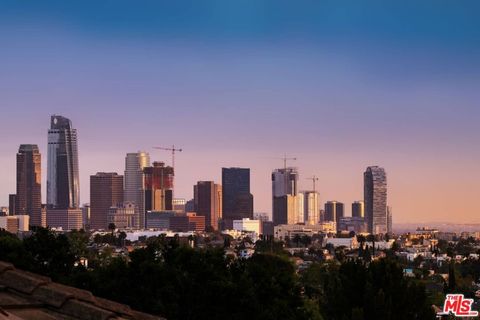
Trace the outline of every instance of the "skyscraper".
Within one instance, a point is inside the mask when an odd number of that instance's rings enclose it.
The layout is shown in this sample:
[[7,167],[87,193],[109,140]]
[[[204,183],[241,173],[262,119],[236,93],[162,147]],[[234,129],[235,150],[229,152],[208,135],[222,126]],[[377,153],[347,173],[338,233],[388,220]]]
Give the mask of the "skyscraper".
[[364,201],[356,201],[352,203],[352,217],[360,218],[364,218],[365,214]]
[[325,204],[325,221],[332,221],[337,223],[337,225],[339,224],[340,220],[340,219],[344,217],[344,204],[340,202],[334,201],[327,201]]
[[121,206],[123,202],[123,176],[119,175],[116,173],[101,173],[90,176],[90,229],[108,229],[108,214],[111,207]]
[[304,216],[303,221],[305,224],[312,225],[318,224],[320,222],[320,218],[319,213],[320,215],[319,204],[319,193],[315,191],[303,191],[304,198],[303,203],[303,212]]
[[389,206],[387,206],[387,232],[388,234],[392,234],[393,232],[393,215],[392,208]]
[[219,221],[222,216],[222,186],[211,181],[199,181],[194,187],[194,208],[197,215],[201,216],[205,216],[205,223],[207,227],[211,227],[215,230],[217,230],[219,226]]
[[297,168],[291,167],[286,168],[276,169],[272,174],[272,193],[274,197],[280,197],[286,195],[297,195],[298,191],[298,179],[299,177]]
[[384,168],[376,166],[372,166],[367,168],[364,174],[364,192],[365,214],[366,222],[367,220],[368,231],[373,234],[383,234],[387,233],[387,177]]
[[148,166],[143,169],[144,175],[145,210],[146,211],[158,211],[173,210],[173,193],[174,171],[173,167],[167,166],[162,162],[153,162],[153,166]]
[[9,194],[9,215],[16,215],[16,194]]
[[144,152],[138,152],[136,153],[127,153],[125,160],[124,185],[124,201],[135,203],[139,216],[139,221],[141,229],[145,227],[145,200],[144,177],[143,169],[150,166],[150,158],[148,153]]
[[17,215],[30,215],[30,225],[35,226],[42,226],[41,209],[41,155],[37,145],[22,144],[17,154],[17,185],[15,210]]
[[272,218],[274,225],[285,224],[293,224],[303,222],[304,218],[300,218],[300,211],[304,211],[303,204],[305,199],[301,198],[303,194],[299,195],[298,190],[298,173],[297,169],[293,167],[278,169],[272,172]]
[[73,129],[71,121],[65,117],[54,115],[51,118],[51,124],[48,133],[48,146],[47,189],[47,205],[51,208],[61,209],[76,208],[80,208],[80,198],[79,175],[78,158],[77,135],[76,129]]
[[240,220],[244,218],[253,218],[253,196],[250,192],[250,169],[246,168],[222,168],[222,197],[223,223],[224,227],[229,229],[233,228],[233,220]]

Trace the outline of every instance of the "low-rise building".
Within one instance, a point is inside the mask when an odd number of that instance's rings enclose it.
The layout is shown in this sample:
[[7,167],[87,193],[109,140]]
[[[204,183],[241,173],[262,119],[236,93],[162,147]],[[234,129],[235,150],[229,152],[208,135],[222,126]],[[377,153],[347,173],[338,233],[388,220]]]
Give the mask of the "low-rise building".
[[119,229],[138,229],[140,225],[140,219],[136,205],[132,202],[124,202],[121,206],[115,207],[110,207],[107,218],[107,222],[115,224],[115,227]]
[[47,208],[46,214],[46,218],[47,226],[52,228],[65,230],[78,230],[82,229],[83,225],[82,213],[82,209],[76,209],[72,208],[66,209],[55,209]]
[[196,213],[190,212],[185,215],[181,216],[173,216],[169,218],[169,222],[170,230],[175,231],[181,232],[194,231],[198,232],[205,231],[206,224],[205,220],[205,216],[196,215]]
[[367,226],[363,217],[341,217],[340,219],[339,217],[339,222],[337,227],[337,231],[346,231],[350,232],[353,231],[356,233],[363,233],[367,232]]
[[0,216],[0,229],[4,229],[9,232],[11,233],[24,232],[29,230],[29,222],[30,217],[27,215],[13,215],[11,216]]
[[351,249],[357,249],[359,246],[356,236],[351,238],[325,238],[324,241],[324,245],[330,244],[334,247],[345,247]]
[[262,234],[262,221],[260,220],[253,220],[248,218],[244,218],[241,220],[233,220],[233,228],[234,230],[243,231],[247,231],[254,232],[258,235]]
[[169,211],[147,211],[145,217],[145,225],[146,229],[167,230],[171,229],[170,228],[170,218],[175,216],[176,212],[172,210],[167,210]]
[[324,234],[329,233],[336,233],[336,223],[332,221],[327,221],[321,224],[312,225],[296,224],[282,225],[278,225],[274,227],[274,236],[278,239],[283,240],[287,237],[292,238],[296,235],[306,235],[311,236],[315,234],[324,233]]

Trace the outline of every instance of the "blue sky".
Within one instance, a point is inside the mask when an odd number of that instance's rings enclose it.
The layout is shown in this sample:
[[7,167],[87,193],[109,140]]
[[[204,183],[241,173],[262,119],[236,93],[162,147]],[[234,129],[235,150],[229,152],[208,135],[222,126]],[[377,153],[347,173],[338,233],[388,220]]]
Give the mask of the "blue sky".
[[98,171],[123,171],[124,153],[142,149],[150,152],[153,159],[169,160],[169,155],[150,149],[155,145],[180,144],[186,151],[177,160],[177,195],[189,198],[196,180],[220,180],[220,167],[237,165],[251,167],[256,211],[271,211],[269,171],[282,164],[277,158],[285,152],[298,156],[302,188],[309,188],[308,176],[318,174],[322,202],[334,199],[348,203],[362,198],[362,173],[367,165],[383,165],[389,174],[390,200],[397,221],[457,220],[478,221],[478,209],[475,203],[480,187],[479,150],[480,21],[478,1],[116,1],[0,1],[0,137],[0,177],[0,204],[5,203],[15,188],[15,152],[21,143],[38,143],[46,165],[46,140],[50,114],[57,113],[71,118],[79,133],[82,202],[88,202],[88,176]]

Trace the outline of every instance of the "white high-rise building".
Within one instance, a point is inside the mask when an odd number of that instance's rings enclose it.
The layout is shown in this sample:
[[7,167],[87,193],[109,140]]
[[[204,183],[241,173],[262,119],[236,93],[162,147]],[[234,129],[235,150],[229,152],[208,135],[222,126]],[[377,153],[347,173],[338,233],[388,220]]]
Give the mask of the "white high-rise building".
[[297,195],[297,203],[298,207],[297,212],[298,216],[296,222],[294,223],[306,223],[305,212],[306,207],[305,206],[305,192],[299,192]]
[[124,185],[124,201],[136,203],[135,204],[138,210],[140,223],[140,228],[145,228],[145,201],[144,178],[143,168],[150,166],[150,158],[148,153],[140,151],[136,153],[127,153],[125,160]]
[[319,212],[320,214],[319,207],[319,193],[315,191],[304,191],[303,194],[303,221],[305,224],[312,225],[318,224],[320,221]]

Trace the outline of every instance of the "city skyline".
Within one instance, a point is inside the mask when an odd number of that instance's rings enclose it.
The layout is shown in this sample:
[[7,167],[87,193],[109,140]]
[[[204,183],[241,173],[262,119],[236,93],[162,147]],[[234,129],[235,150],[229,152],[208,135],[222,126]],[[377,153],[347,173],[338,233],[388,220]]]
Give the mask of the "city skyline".
[[[98,172],[106,171],[111,172],[115,172],[120,174],[125,171],[125,157],[129,154],[135,154],[139,152],[143,152],[152,158],[152,162],[163,162],[167,165],[170,165],[171,160],[169,155],[165,151],[160,161],[154,156],[151,155],[158,152],[153,149],[149,151],[140,151],[143,149],[139,148],[138,152],[126,152],[123,156],[122,162],[123,167],[121,167],[117,170],[113,168],[104,167],[104,170],[98,170]],[[310,178],[306,178],[301,173],[301,167],[299,171],[298,166],[294,168],[300,172],[299,177],[299,185],[303,187],[296,187],[300,190],[309,190],[309,184],[312,183],[307,181],[312,179]],[[321,185],[319,190],[320,198],[319,207],[322,208],[324,204],[331,200],[322,196],[323,194],[328,193],[327,189]],[[272,208],[264,205],[257,206],[256,201],[254,201],[254,212],[267,212],[272,213]],[[361,180],[360,190],[362,188],[361,194],[358,198],[354,198],[350,201],[344,201],[342,197],[335,197],[331,199],[342,199],[339,201],[347,203],[352,203],[359,200],[363,198],[363,176]],[[399,223],[414,222],[425,222],[426,220],[412,220],[402,219],[401,215],[400,217],[396,215],[394,218],[394,223],[401,222]],[[90,194],[90,188],[83,190],[83,198],[87,198],[89,201],[82,201],[82,205],[90,202],[88,197],[86,196]],[[48,178],[42,175],[42,195],[46,194],[46,188],[45,183]],[[194,197],[193,193],[190,195],[182,193],[176,198],[183,198],[187,200],[193,199]],[[89,177],[97,172],[93,173],[86,174],[80,169],[80,177],[87,175],[86,181],[89,185]],[[261,199],[257,200],[261,203],[271,201],[271,193],[266,196],[270,198],[265,201],[265,199]],[[275,162],[279,162],[283,159],[280,157],[263,157],[266,158],[271,158]],[[211,179],[211,181],[217,182],[221,184],[222,179],[221,178],[221,172],[219,179]],[[349,217],[351,214],[350,210],[347,209],[344,214]],[[271,170],[284,170],[280,165],[275,168]],[[42,171],[47,169],[45,163],[42,163]],[[42,154],[42,145],[38,143],[38,148]],[[8,204],[8,194],[4,195],[7,199],[5,203],[6,206]],[[198,182],[203,180],[196,180],[190,188]],[[431,222],[438,222],[444,220],[431,220]],[[256,189],[252,182],[251,184],[251,188]],[[392,203],[389,200],[388,204],[393,207]],[[83,161],[79,160],[80,164],[80,168],[82,165],[82,162]],[[46,199],[42,198],[42,203],[44,203]],[[185,189],[183,185],[180,189],[183,190]],[[218,170],[220,173],[222,168],[218,168]],[[63,116],[55,115],[55,117],[61,117]],[[248,168],[251,170],[254,166]],[[272,181],[267,181],[268,184]],[[81,158],[81,152],[80,154],[80,160]],[[146,148],[142,150],[147,150]],[[451,221],[446,220],[447,222]],[[296,159],[299,160],[301,159]]]
[[[47,173],[46,133],[49,114],[61,114],[71,119],[79,134],[81,204],[89,202],[88,176],[101,171],[123,173],[125,154],[142,150],[149,152],[152,161],[170,162],[170,153],[152,149],[153,146],[176,144],[185,150],[176,157],[176,197],[193,198],[192,187],[198,180],[221,182],[221,167],[251,167],[251,182],[256,212],[271,212],[271,171],[283,166],[279,157],[285,153],[299,158],[293,165],[300,169],[299,189],[310,189],[307,177],[317,175],[321,207],[326,200],[336,199],[348,205],[363,198],[363,173],[366,167],[376,165],[386,168],[389,178],[389,202],[395,213],[394,222],[480,222],[475,201],[480,190],[479,109],[477,105],[480,68],[478,61],[480,22],[473,13],[478,12],[479,4],[467,1],[463,5],[420,3],[403,6],[370,2],[343,6],[330,2],[306,6],[266,1],[263,7],[255,3],[242,7],[217,3],[210,6],[195,5],[196,10],[185,10],[181,5],[148,3],[133,10],[125,4],[97,6],[93,9],[70,3],[61,4],[45,1],[41,5],[24,2],[0,3],[0,17],[4,23],[0,35],[5,48],[0,53],[2,65],[0,119],[0,148],[0,204],[7,205],[9,194],[15,193],[15,154],[20,144],[37,144],[43,157],[42,172]],[[45,173],[42,178],[42,196],[46,195]]]

